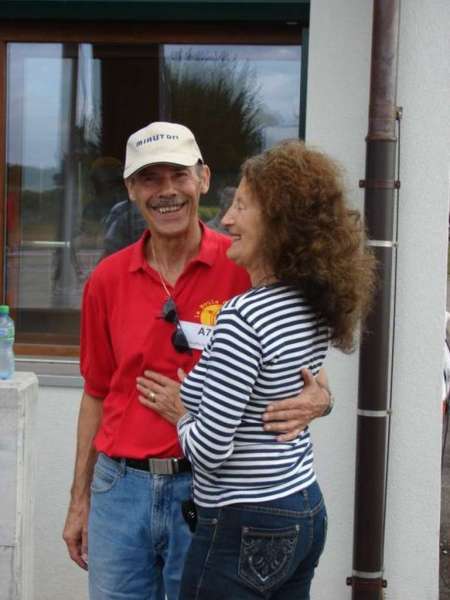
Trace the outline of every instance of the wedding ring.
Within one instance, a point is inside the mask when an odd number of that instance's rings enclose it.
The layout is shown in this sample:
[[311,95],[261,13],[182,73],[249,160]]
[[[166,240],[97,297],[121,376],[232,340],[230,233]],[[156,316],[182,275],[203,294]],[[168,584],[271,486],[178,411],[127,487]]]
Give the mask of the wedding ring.
[[154,401],[155,399],[155,393],[153,391],[149,390],[149,396],[150,400]]

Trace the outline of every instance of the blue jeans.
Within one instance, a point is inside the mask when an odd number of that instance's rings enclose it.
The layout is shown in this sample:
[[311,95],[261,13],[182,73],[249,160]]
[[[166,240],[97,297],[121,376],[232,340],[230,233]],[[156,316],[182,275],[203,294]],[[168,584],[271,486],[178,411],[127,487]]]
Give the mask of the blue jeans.
[[152,475],[147,472],[130,468],[100,453],[96,464],[91,489],[91,507],[89,519],[88,542],[89,590],[91,600],[164,600],[166,594],[168,600],[177,600],[185,556],[191,540],[191,535],[181,513],[181,502],[191,495],[191,475],[187,473],[172,475]]
[[179,600],[255,600],[259,599],[288,600],[309,600],[311,582],[325,543],[327,523],[326,511],[318,483],[313,483],[310,487],[288,497],[258,504],[239,504],[209,509],[197,507],[197,527],[185,563]]

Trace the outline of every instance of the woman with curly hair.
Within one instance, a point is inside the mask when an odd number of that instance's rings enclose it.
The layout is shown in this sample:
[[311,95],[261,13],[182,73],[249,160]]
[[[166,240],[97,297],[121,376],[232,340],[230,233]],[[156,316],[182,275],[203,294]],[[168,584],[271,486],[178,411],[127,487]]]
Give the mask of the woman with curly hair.
[[280,443],[274,434],[263,429],[261,416],[270,402],[296,395],[303,387],[305,378],[318,375],[330,344],[347,352],[353,348],[356,328],[368,309],[374,282],[374,258],[364,247],[364,232],[359,213],[347,207],[338,166],[325,155],[297,141],[286,141],[243,163],[242,178],[232,204],[222,220],[233,240],[227,256],[249,271],[253,288],[227,302],[220,312],[213,335],[197,366],[182,380],[181,397],[186,412],[177,425],[183,451],[192,463],[197,524],[183,573],[180,600],[251,600],[259,598],[282,600],[309,600],[311,580],[324,546],[326,534],[326,510],[314,469],[311,437],[308,427],[293,441]]

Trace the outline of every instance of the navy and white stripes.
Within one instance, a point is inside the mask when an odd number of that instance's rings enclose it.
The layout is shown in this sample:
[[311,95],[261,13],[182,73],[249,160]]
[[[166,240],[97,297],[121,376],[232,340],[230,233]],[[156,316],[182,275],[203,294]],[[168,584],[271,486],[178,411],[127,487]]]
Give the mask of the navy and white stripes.
[[181,388],[182,399],[189,412],[179,421],[178,431],[183,450],[193,465],[194,475],[194,498],[199,505],[212,507],[242,502],[265,501],[288,495],[308,486],[315,480],[312,445],[308,428],[293,442],[281,443],[276,440],[276,435],[263,431],[262,415],[270,402],[296,395],[304,385],[299,370],[307,366],[315,376],[322,365],[328,346],[328,330],[325,322],[315,314],[297,290],[279,284],[253,289],[228,301],[221,309],[213,335],[198,364],[185,379]]

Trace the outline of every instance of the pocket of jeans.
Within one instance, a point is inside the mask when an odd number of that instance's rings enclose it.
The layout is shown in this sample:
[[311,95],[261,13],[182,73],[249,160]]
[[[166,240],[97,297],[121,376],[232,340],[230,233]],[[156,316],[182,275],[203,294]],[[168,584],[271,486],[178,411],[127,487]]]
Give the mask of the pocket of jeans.
[[102,493],[110,491],[121,477],[123,473],[119,470],[107,470],[103,468],[97,463],[94,469],[94,473],[91,485],[91,493]]
[[288,575],[292,565],[297,545],[300,529],[299,524],[291,527],[282,529],[258,529],[250,527],[242,527],[239,562],[239,577],[249,585],[261,592],[265,592],[278,584]]

